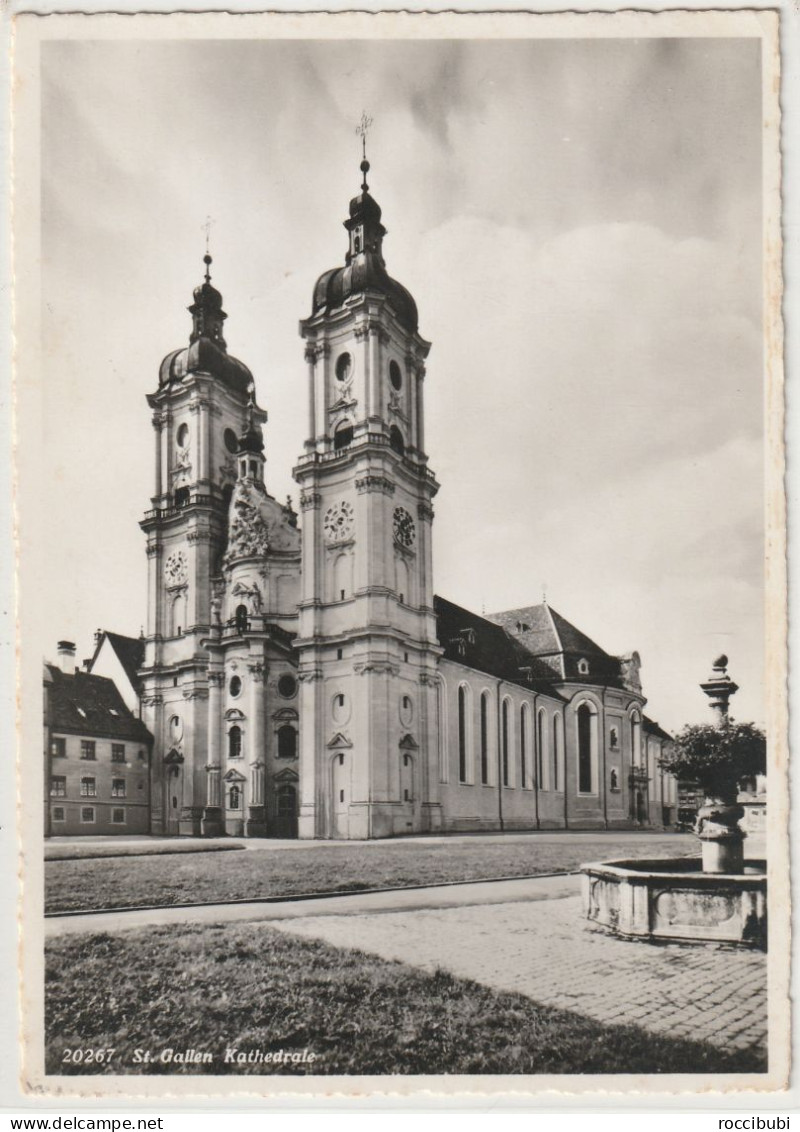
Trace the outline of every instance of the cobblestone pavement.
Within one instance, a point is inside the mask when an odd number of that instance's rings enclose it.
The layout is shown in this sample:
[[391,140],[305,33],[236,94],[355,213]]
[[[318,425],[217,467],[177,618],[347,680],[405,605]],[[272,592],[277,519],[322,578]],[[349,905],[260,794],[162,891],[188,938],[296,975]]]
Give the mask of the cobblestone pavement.
[[767,1027],[766,958],[762,953],[710,945],[655,945],[619,940],[590,927],[582,918],[580,897],[563,895],[551,900],[352,915],[332,915],[271,922],[273,928],[292,934],[318,938],[336,946],[360,949],[428,971],[439,968],[497,989],[520,993],[541,1004],[572,1011],[607,1024],[634,1024],[656,1033],[705,1041],[726,1049],[765,1048]]

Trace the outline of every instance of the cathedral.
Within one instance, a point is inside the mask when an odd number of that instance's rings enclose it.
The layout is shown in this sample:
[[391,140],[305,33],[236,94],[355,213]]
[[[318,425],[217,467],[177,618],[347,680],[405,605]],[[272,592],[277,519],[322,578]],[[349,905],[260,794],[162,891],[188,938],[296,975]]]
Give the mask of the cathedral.
[[658,765],[669,735],[645,715],[637,653],[612,657],[545,603],[480,617],[434,594],[432,552],[433,501],[439,487],[426,455],[424,394],[429,343],[419,333],[416,301],[386,270],[380,207],[369,192],[365,159],[361,192],[350,201],[344,264],[324,272],[314,286],[310,315],[300,323],[307,377],[307,435],[293,473],[300,490],[299,512],[271,496],[264,476],[266,411],[258,405],[251,371],[226,350],[222,297],[211,282],[208,254],[204,281],[194,292],[190,341],[161,362],[157,391],[148,396],[155,436],[155,491],[141,524],[147,538],[148,609],[143,661],[138,673],[142,719],[153,736],[150,831],[167,835],[366,839],[439,831],[664,827],[676,821],[676,784]]

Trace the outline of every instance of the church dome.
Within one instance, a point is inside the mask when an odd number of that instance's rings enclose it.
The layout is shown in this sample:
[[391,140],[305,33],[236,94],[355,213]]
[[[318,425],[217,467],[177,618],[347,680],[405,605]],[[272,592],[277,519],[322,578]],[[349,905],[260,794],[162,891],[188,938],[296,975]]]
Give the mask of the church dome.
[[407,289],[389,276],[380,257],[369,251],[356,257],[348,266],[328,270],[320,276],[315,285],[313,296],[313,315],[331,312],[343,306],[347,299],[368,290],[384,294],[399,321],[410,333],[418,329],[418,315],[416,303]]
[[381,208],[368,191],[366,180],[369,164],[365,159],[360,166],[365,177],[361,192],[350,201],[348,219],[343,223],[350,236],[350,245],[343,267],[329,269],[319,277],[314,287],[312,317],[322,314],[328,314],[342,307],[350,297],[370,291],[385,295],[391,309],[403,327],[413,334],[418,328],[418,314],[416,304],[409,291],[388,274],[382,254],[382,241],[386,231],[381,222]]
[[204,282],[193,290],[193,304],[188,308],[192,316],[193,322],[189,345],[171,352],[162,361],[159,372],[159,386],[182,381],[188,374],[205,373],[218,379],[237,392],[246,394],[252,381],[252,373],[242,362],[228,354],[223,332],[223,325],[227,315],[222,306],[222,295],[210,282],[211,255],[204,256],[206,270]]
[[253,378],[249,368],[210,339],[199,337],[187,346],[173,351],[164,358],[161,364],[159,374],[159,382],[161,386],[174,382],[181,382],[188,374],[199,373],[208,374],[220,380],[239,393],[246,394]]

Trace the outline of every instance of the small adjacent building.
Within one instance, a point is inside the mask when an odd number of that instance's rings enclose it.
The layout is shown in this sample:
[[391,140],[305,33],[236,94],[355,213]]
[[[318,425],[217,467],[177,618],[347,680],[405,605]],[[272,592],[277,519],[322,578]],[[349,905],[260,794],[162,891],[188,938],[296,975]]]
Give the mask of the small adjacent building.
[[151,791],[150,772],[153,737],[139,718],[132,712],[112,679],[75,668],[75,645],[65,640],[58,644],[59,664],[44,664],[45,835],[145,834],[150,832]]

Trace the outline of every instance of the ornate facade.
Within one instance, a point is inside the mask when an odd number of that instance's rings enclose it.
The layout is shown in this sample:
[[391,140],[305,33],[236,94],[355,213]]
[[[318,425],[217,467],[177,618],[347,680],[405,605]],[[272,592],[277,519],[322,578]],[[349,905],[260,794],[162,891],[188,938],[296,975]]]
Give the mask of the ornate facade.
[[433,501],[438,485],[426,456],[424,390],[429,343],[420,335],[415,300],[385,269],[381,210],[367,189],[367,161],[361,191],[350,203],[345,264],[322,274],[314,289],[311,315],[300,323],[307,369],[308,433],[293,474],[300,488],[300,516],[268,494],[264,476],[263,412],[249,370],[226,351],[222,298],[207,276],[193,296],[191,341],[161,364],[158,390],[148,398],[155,431],[155,492],[143,522],[150,570],[144,666],[140,671],[143,719],[154,736],[152,829],[158,833],[361,839],[435,830],[660,825],[675,820],[674,784],[658,770],[658,750],[670,738],[644,715],[637,655],[611,657],[544,604],[483,619],[434,596],[432,566]]

